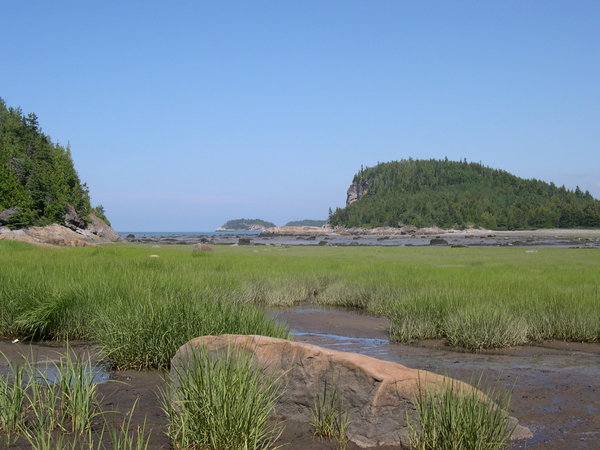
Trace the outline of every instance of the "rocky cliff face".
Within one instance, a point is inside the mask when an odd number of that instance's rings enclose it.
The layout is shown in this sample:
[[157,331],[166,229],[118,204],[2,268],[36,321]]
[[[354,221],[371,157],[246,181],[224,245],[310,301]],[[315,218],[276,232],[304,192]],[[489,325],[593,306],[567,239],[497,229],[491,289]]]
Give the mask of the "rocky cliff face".
[[367,180],[360,180],[352,183],[347,191],[347,197],[346,206],[348,206],[354,202],[360,199],[365,195],[366,195],[368,191],[369,185]]

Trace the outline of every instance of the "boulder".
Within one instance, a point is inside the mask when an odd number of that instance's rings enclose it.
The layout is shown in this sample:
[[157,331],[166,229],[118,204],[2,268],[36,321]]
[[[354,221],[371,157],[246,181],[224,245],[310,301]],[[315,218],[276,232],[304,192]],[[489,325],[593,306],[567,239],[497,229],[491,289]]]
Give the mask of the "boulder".
[[198,243],[194,245],[193,250],[195,252],[212,252],[213,250],[211,247],[203,243]]
[[99,237],[101,241],[106,242],[118,242],[123,240],[114,229],[100,218],[93,214],[89,214],[89,219],[90,221],[87,225],[84,231],[88,232],[95,236]]
[[0,212],[0,225],[4,225],[9,223],[11,218],[21,213],[21,209],[18,207],[12,207],[1,211]]
[[[255,356],[258,368],[271,372],[282,379],[283,393],[276,406],[276,414],[279,419],[300,422],[310,422],[316,395],[322,394],[325,387],[335,386],[344,408],[348,413],[350,420],[348,435],[353,442],[362,447],[375,447],[379,445],[407,445],[409,440],[409,427],[407,422],[415,420],[415,396],[420,389],[437,389],[450,382],[458,389],[476,393],[485,401],[492,401],[469,385],[434,373],[408,368],[399,364],[380,360],[360,354],[331,350],[308,344],[261,336],[230,335],[197,337],[179,348],[171,362],[171,373],[185,369],[191,353],[200,346],[206,346],[210,354],[217,355],[229,350],[249,352]],[[517,425],[512,439],[532,437],[529,429]]]
[[432,240],[431,238],[429,245],[433,246],[438,245],[448,246],[448,242],[445,239],[441,238],[433,238]]
[[238,245],[250,245],[251,243],[251,239],[249,238],[239,238],[238,241]]

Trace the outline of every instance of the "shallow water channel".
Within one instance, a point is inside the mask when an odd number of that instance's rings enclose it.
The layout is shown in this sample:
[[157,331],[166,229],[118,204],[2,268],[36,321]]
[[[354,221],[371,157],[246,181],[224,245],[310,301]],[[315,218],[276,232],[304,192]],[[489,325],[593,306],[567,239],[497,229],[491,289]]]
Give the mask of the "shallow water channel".
[[359,353],[411,367],[438,373],[473,383],[481,378],[483,384],[505,392],[511,392],[511,414],[535,434],[529,441],[514,444],[514,448],[600,448],[600,344],[583,344],[552,341],[537,345],[470,353],[450,348],[441,341],[427,341],[409,345],[390,342],[387,331],[389,324],[386,318],[363,315],[359,311],[308,306],[300,308],[283,308],[270,310],[272,315],[289,326],[295,340],[338,350]]

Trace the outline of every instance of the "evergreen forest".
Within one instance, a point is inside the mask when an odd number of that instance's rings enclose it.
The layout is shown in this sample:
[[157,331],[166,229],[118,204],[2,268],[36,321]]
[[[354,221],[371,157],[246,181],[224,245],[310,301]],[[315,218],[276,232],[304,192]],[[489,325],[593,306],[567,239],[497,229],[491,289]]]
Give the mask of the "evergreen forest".
[[588,191],[583,192],[579,187],[573,190],[535,179],[523,179],[503,170],[493,169],[478,163],[463,161],[435,160],[415,160],[410,159],[381,163],[371,168],[363,168],[354,176],[353,184],[359,187],[363,196],[344,208],[339,208],[330,216],[329,223],[334,226],[357,227],[368,227],[414,225],[419,227],[436,226],[443,228],[463,228],[471,226],[499,230],[543,228],[600,228],[600,201],[595,199]]
[[257,227],[269,228],[277,226],[274,223],[260,219],[243,219],[235,219],[227,221],[221,228],[222,230],[245,231],[251,231]]
[[69,144],[65,147],[51,141],[50,137],[42,133],[37,116],[33,113],[24,115],[20,108],[7,107],[4,101],[0,98],[0,212],[4,211],[7,225],[13,229],[33,225],[47,225],[53,223],[63,223],[68,204],[72,206],[83,221],[88,220],[90,212],[107,221],[102,207],[91,208],[87,185],[81,182],[73,164]]

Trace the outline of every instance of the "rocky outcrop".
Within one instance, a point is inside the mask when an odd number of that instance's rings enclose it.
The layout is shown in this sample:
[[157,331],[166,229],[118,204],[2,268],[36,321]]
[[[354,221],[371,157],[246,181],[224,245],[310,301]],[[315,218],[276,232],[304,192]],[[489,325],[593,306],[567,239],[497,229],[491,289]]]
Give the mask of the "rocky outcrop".
[[64,222],[65,226],[69,228],[74,230],[78,229],[82,229],[86,227],[86,223],[79,215],[75,209],[72,204],[68,204],[66,210],[64,217]]
[[[6,227],[0,227],[0,240],[11,240],[25,242],[42,246],[71,246],[80,247],[93,245],[97,243],[101,243],[116,242],[122,240],[118,234],[108,225],[103,221],[94,215],[90,213],[90,221],[82,228],[75,227],[73,220],[69,227],[57,224],[41,227],[29,227],[16,230],[12,230]],[[74,221],[78,220],[73,216]]]
[[365,180],[361,179],[353,182],[350,186],[347,191],[347,195],[346,206],[348,206],[354,202],[361,199],[365,195],[367,194],[369,187],[369,183]]
[[21,213],[21,209],[18,207],[13,207],[0,211],[0,226],[8,224],[11,218]]
[[[276,414],[283,420],[309,422],[316,395],[323,393],[326,383],[330,388],[335,387],[350,418],[348,437],[360,447],[375,447],[379,445],[408,445],[409,434],[408,421],[415,420],[415,396],[420,390],[437,389],[450,382],[458,389],[476,393],[485,401],[492,401],[468,384],[429,372],[408,368],[404,366],[358,354],[325,349],[314,345],[261,336],[222,335],[198,337],[181,346],[171,361],[172,373],[186,369],[191,353],[200,346],[205,346],[212,355],[232,350],[249,352],[255,356],[259,368],[281,377],[284,387],[276,408]],[[527,428],[516,426],[513,439],[529,438],[531,434]]]
[[93,214],[90,214],[89,217],[90,221],[84,230],[99,238],[103,242],[117,242],[123,240],[114,229],[100,218]]

